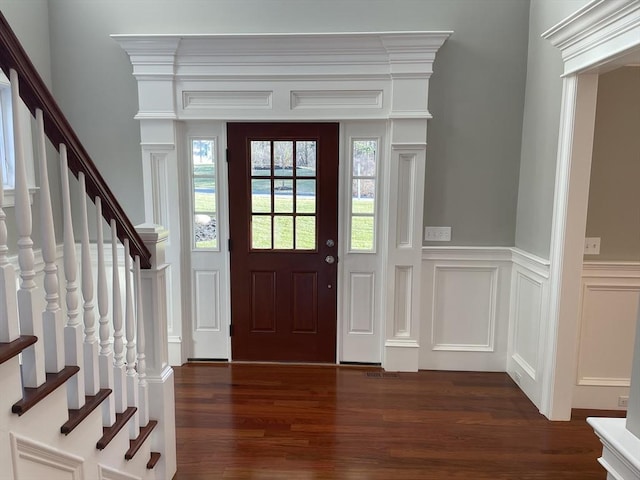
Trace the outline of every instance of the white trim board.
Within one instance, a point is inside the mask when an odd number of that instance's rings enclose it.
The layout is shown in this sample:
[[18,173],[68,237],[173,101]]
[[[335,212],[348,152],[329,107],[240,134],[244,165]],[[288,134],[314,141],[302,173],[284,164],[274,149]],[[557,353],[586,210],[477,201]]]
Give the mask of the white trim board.
[[566,420],[571,417],[572,393],[577,360],[578,317],[579,313],[582,258],[595,118],[598,72],[616,66],[621,58],[640,48],[640,0],[594,0],[542,35],[561,51],[564,64],[564,72],[552,225],[550,263],[550,300],[544,359],[545,368],[543,380],[542,413],[551,419]]
[[[348,269],[339,264],[339,286],[349,286],[351,272],[373,275],[375,282],[359,282],[357,288],[372,288],[379,293],[372,316],[376,333],[366,342],[360,333],[341,338],[338,331],[337,350],[341,359],[380,362],[390,370],[414,371],[418,369],[417,347],[420,331],[421,230],[423,217],[427,121],[432,117],[428,110],[428,85],[437,51],[453,32],[428,31],[422,32],[390,32],[186,35],[113,35],[114,40],[128,53],[138,85],[139,101],[137,117],[140,121],[146,222],[162,219],[170,233],[166,260],[172,264],[170,298],[189,298],[192,290],[192,267],[190,262],[189,200],[179,166],[185,159],[185,152],[179,146],[192,127],[216,125],[220,148],[226,147],[226,121],[331,121],[340,123],[343,147],[346,134],[360,121],[367,121],[371,129],[358,132],[365,137],[379,137],[383,127],[382,165],[376,202],[380,206],[376,223],[378,241],[374,258],[366,265],[354,260]],[[172,311],[174,321],[171,336],[188,341],[193,330],[187,310],[195,306],[181,302],[186,307]],[[150,158],[161,158],[169,178],[178,178],[164,191],[153,177]],[[351,318],[343,287],[339,289],[338,324],[349,325]],[[230,291],[224,280],[230,278],[228,255],[219,262],[221,293]],[[218,213],[224,227],[228,218],[228,207],[221,202]],[[226,353],[216,355],[208,344],[197,352],[212,351],[208,358],[230,358]],[[230,323],[230,313],[220,319],[221,333]],[[347,160],[340,161],[340,178],[345,178]],[[167,215],[154,216],[154,211],[172,206]],[[221,192],[228,188],[223,177],[217,182]],[[340,209],[344,218],[345,195],[342,191]],[[345,265],[350,252],[338,252]],[[148,145],[162,146],[161,153]],[[191,350],[192,345],[184,345],[183,352]]]

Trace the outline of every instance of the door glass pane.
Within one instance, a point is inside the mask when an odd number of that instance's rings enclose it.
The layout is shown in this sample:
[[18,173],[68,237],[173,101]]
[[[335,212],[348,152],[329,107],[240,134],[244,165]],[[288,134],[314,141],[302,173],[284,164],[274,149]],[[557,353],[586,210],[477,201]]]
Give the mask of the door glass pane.
[[274,179],[275,186],[274,197],[275,213],[293,213],[293,180]]
[[317,188],[316,169],[317,141],[294,141],[274,140],[272,141],[251,141],[251,212],[252,216],[250,248],[264,250],[312,250],[317,249],[317,221],[314,215],[317,211]]
[[373,250],[374,246],[374,217],[370,216],[352,216],[351,233],[351,249],[356,250]]
[[296,141],[296,176],[316,176],[316,141]]
[[277,176],[293,176],[293,142],[289,141],[273,141],[274,155],[274,174]]
[[264,212],[269,213],[271,212],[271,179],[251,179],[252,191],[252,213],[260,213]]
[[372,177],[376,175],[376,167],[377,139],[371,139],[367,140],[353,140],[353,176],[367,176]]
[[196,248],[217,248],[216,217],[214,213],[205,214],[197,213],[194,216],[194,236]]
[[269,176],[271,173],[271,142],[267,141],[251,141],[251,160],[252,176]]
[[296,219],[296,243],[295,248],[298,250],[316,250],[316,217],[312,216],[298,216]]
[[310,180],[296,180],[296,213],[316,213],[316,180]]
[[367,213],[374,214],[375,185],[375,180],[365,179],[354,179],[352,182],[352,213]]
[[252,215],[251,232],[251,249],[272,249],[271,222],[271,217],[264,215]]
[[293,249],[293,216],[274,216],[274,249]]

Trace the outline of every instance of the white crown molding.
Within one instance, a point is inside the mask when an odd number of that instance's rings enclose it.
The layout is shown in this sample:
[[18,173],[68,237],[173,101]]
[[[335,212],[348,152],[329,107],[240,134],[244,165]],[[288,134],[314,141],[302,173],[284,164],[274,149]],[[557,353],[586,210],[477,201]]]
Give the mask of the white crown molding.
[[254,67],[254,74],[270,75],[270,69],[278,68],[274,75],[282,76],[283,72],[314,75],[323,74],[363,75],[363,67],[368,69],[367,74],[385,74],[402,78],[408,75],[430,76],[436,52],[450,35],[451,31],[402,32],[298,33],[264,34],[154,35],[137,34],[133,35],[119,34],[111,36],[129,55],[134,68],[134,74],[141,79],[157,76],[202,76],[204,71],[223,67],[226,75],[236,76],[232,72],[236,71],[242,75],[250,74],[248,67]]
[[[640,26],[640,0],[594,0],[575,13],[542,34],[542,37],[548,40],[555,46],[561,50],[562,57],[565,64],[564,75],[570,74],[595,65],[622,54],[637,45]],[[598,48],[606,45],[607,48]]]

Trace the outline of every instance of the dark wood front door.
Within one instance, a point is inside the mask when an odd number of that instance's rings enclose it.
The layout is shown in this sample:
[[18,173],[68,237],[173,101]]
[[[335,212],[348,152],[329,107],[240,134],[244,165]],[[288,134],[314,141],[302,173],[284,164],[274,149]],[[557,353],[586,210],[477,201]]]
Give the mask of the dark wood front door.
[[231,272],[232,356],[234,360],[263,361],[336,362],[337,269],[338,153],[338,123],[293,124],[229,123],[227,131],[230,194]]

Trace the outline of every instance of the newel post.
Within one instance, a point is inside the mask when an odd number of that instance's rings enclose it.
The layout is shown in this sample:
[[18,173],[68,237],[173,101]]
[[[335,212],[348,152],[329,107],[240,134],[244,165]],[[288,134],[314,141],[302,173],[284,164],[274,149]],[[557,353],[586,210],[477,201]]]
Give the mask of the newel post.
[[151,254],[151,268],[141,271],[141,298],[143,310],[144,334],[146,341],[146,371],[150,403],[149,408],[149,419],[157,420],[158,424],[152,438],[152,451],[161,452],[161,459],[155,468],[159,479],[170,480],[176,472],[175,411],[174,380],[173,371],[168,362],[167,319],[167,300],[168,296],[167,283],[169,266],[165,261],[165,247],[169,232],[160,225],[142,224],[135,228]]

